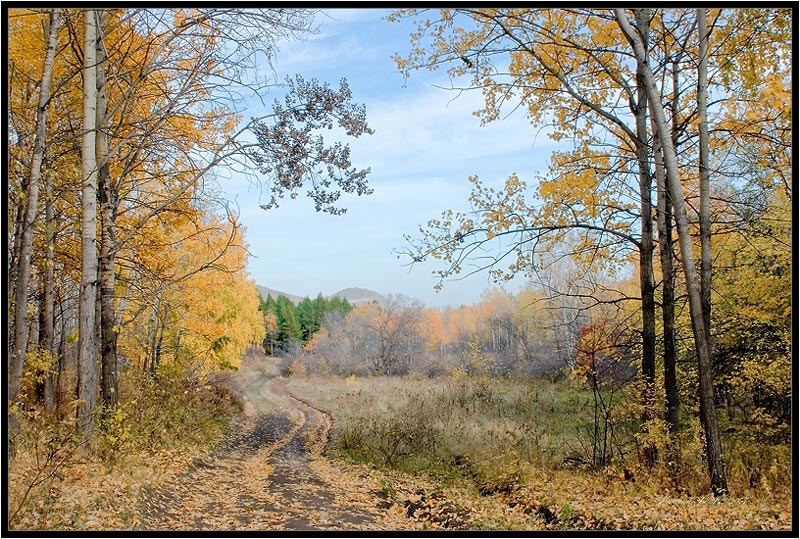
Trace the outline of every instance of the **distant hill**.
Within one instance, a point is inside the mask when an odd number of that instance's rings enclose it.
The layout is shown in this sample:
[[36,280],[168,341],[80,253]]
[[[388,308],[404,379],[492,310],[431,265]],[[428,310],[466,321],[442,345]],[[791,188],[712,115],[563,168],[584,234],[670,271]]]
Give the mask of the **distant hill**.
[[[382,304],[387,299],[379,293],[368,289],[360,288],[346,288],[333,294],[325,296],[326,300],[334,297],[338,297],[346,300],[353,305],[375,301]],[[276,299],[279,296],[284,296],[295,304],[301,301],[303,297],[273,289],[257,284],[256,288],[263,300],[269,295]],[[316,295],[310,298],[314,299]]]
[[296,304],[304,298],[294,295],[273,289],[256,284],[256,288],[260,295],[262,299],[266,299],[269,294],[275,299],[279,296],[284,296],[292,302]]
[[350,303],[354,305],[376,301],[379,303],[385,302],[386,298],[382,295],[372,290],[360,288],[346,288],[329,296],[329,298],[336,296],[346,300]]

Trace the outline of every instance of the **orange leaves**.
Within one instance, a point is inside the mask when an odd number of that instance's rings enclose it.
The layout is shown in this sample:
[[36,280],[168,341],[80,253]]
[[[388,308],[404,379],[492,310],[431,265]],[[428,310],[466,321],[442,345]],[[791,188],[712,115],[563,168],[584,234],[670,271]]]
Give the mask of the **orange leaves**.
[[202,374],[221,367],[236,366],[242,353],[249,345],[262,339],[266,330],[264,319],[258,310],[259,300],[253,282],[249,280],[245,271],[247,259],[242,229],[233,223],[221,222],[218,217],[176,207],[171,211],[148,221],[121,255],[135,257],[138,265],[122,280],[132,285],[123,304],[122,316],[125,321],[119,344],[122,353],[135,359],[146,353],[148,346],[143,347],[141,343],[152,339],[151,330],[154,316],[159,319],[163,334],[163,348],[173,350],[168,359],[179,362],[189,359]]
[[581,329],[575,357],[576,371],[582,374],[586,374],[595,379],[600,373],[613,369],[613,364],[622,359],[626,344],[619,327],[614,327],[613,322],[606,317],[602,317],[599,322],[584,326]]
[[586,26],[589,30],[588,34],[593,43],[599,47],[605,49],[617,49],[624,44],[624,37],[615,21],[609,18],[605,18],[596,16],[590,16],[586,18]]
[[442,315],[442,311],[438,309],[425,309],[422,314],[422,323],[426,340],[426,347],[431,351],[435,350],[439,347],[441,343],[446,343],[450,340],[450,336],[444,331],[446,330]]

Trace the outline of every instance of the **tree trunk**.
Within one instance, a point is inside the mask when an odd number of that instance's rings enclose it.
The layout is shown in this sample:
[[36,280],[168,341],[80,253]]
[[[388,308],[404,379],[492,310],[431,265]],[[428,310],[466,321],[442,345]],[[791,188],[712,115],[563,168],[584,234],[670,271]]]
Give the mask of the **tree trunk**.
[[[668,270],[669,280],[665,280],[664,304],[665,310],[663,311],[665,348],[665,383],[667,395],[667,419],[670,423],[670,433],[678,434],[679,429],[680,395],[676,374],[677,356],[675,325],[675,288],[676,276],[674,262],[676,260],[673,239],[673,208],[670,194],[666,182],[662,148],[659,142],[659,152],[656,157],[660,159],[660,164],[664,194],[664,202],[665,266]],[[677,154],[679,143],[680,122],[678,112],[680,105],[680,58],[682,54],[679,50],[678,56],[674,61],[672,67],[672,77],[673,91],[671,107],[672,113],[671,140]]]
[[61,404],[64,400],[64,378],[61,374],[65,372],[67,349],[67,318],[64,311],[63,301],[59,296],[59,315],[60,321],[59,340],[57,358],[56,383],[55,388],[55,404],[58,417],[63,420],[65,417],[61,408]]
[[[652,211],[652,180],[649,164],[649,153],[647,119],[647,93],[641,68],[637,67],[637,105],[634,111],[636,130],[636,146],[639,175],[641,226],[641,238],[639,252],[639,264],[642,316],[642,418],[646,430],[648,422],[655,418],[655,358],[656,354],[655,289],[652,264],[654,249],[652,240],[653,234]],[[653,466],[657,459],[657,449],[651,444],[643,450],[644,463],[648,466]],[[638,20],[646,50],[648,46],[648,39],[644,17],[650,17],[646,10],[641,10]]]
[[50,370],[46,376],[44,382],[45,386],[44,390],[45,398],[44,402],[46,411],[51,412],[56,408],[56,386],[60,371],[57,366],[61,364],[55,344],[55,281],[54,276],[55,256],[56,230],[54,223],[53,206],[53,194],[52,179],[49,175],[45,175],[43,186],[44,190],[45,212],[45,269],[43,277],[42,314],[41,334],[40,343],[43,349],[51,353],[57,365],[51,365]]
[[707,112],[707,98],[708,32],[706,18],[706,8],[697,8],[696,12],[699,35],[699,50],[697,96],[697,103],[699,122],[699,176],[700,186],[699,219],[701,249],[700,284],[706,335],[710,346],[712,345],[711,332],[711,291],[712,269],[710,208],[710,183],[709,138]]
[[648,58],[639,35],[627,19],[623,9],[615,8],[615,13],[619,26],[632,47],[637,63],[641,65],[646,84],[650,108],[662,145],[667,183],[673,204],[683,267],[686,282],[693,333],[698,363],[700,415],[706,438],[706,447],[712,494],[718,497],[727,494],[727,485],[719,427],[715,408],[709,344],[706,336],[699,279],[697,273],[686,207],[683,196],[676,153],[670,137],[670,133],[660,96],[655,84],[655,78],[649,66]]
[[[52,224],[52,201],[50,200],[51,182],[46,178],[45,183],[45,223],[46,234],[45,265],[42,282],[42,296],[40,314],[40,330],[39,341],[41,349],[49,353],[52,361],[56,359],[56,354],[54,334],[54,247],[54,228]],[[53,365],[48,365],[48,371],[44,373],[43,386],[43,401],[46,412],[54,411],[54,389],[57,373]]]
[[28,326],[27,305],[33,242],[34,227],[37,211],[41,170],[44,156],[46,132],[46,113],[50,98],[50,88],[54,61],[57,45],[58,30],[61,18],[61,10],[55,7],[50,15],[46,51],[36,116],[35,136],[29,180],[27,186],[26,205],[20,225],[19,255],[17,260],[14,314],[14,348],[10,356],[11,361],[8,380],[8,401],[10,426],[15,433],[18,427],[14,410],[14,404],[17,400],[23,374],[28,342]]
[[157,368],[160,363],[162,344],[163,346],[164,328],[165,322],[168,315],[168,307],[164,309],[163,322],[162,320],[160,300],[154,306],[152,318],[153,324],[150,336],[149,365],[146,361],[146,369],[149,373],[151,377],[155,377]]
[[[9,304],[13,305],[15,301],[16,285],[18,278],[20,253],[22,248],[22,232],[24,229],[23,222],[24,224],[26,206],[21,204],[16,207],[15,215],[12,222],[14,227],[14,235],[12,251],[12,256],[10,257],[8,270],[9,282],[8,296]],[[29,180],[23,177],[20,182],[20,192],[25,193],[28,191]],[[9,357],[14,356],[14,351],[10,346],[9,351]],[[9,341],[9,345],[13,345],[13,341]],[[15,337],[12,333],[10,337]]]
[[157,369],[160,363],[165,329],[164,328],[166,321],[166,308],[165,311],[165,320],[161,321],[159,317],[159,322],[156,340],[154,344],[153,358],[150,372],[151,376],[155,377]]
[[84,13],[84,60],[83,77],[84,107],[82,147],[82,165],[83,185],[82,189],[81,256],[81,282],[79,312],[79,367],[77,416],[82,434],[89,441],[93,435],[93,415],[96,407],[97,391],[97,349],[95,337],[95,316],[97,296],[98,261],[97,252],[97,210],[96,206],[98,173],[96,163],[96,112],[97,104],[96,49],[97,37],[95,11],[88,8]]
[[672,217],[671,204],[666,187],[665,173],[663,167],[663,157],[660,142],[656,135],[654,144],[655,172],[657,187],[657,221],[659,250],[662,273],[662,312],[663,334],[663,361],[666,402],[665,417],[670,433],[674,435],[678,433],[679,421],[679,391],[676,372],[675,323],[675,293],[674,289],[675,281],[673,260],[674,256],[672,245]]
[[[61,22],[61,10],[54,7],[46,27],[47,43],[38,106],[36,110],[36,131],[31,162],[31,172],[27,183],[26,204],[24,212],[20,210],[19,233],[15,238],[15,249],[18,249],[17,263],[13,273],[15,277],[14,302],[14,347],[11,352],[8,376],[8,395],[9,427],[12,434],[19,432],[19,425],[14,406],[19,397],[19,391],[22,384],[22,374],[25,368],[25,356],[28,350],[28,286],[31,270],[31,259],[33,252],[33,224],[36,219],[36,215],[39,196],[39,181],[41,177],[44,158],[45,138],[47,131],[47,107],[50,102],[50,87],[58,42],[58,28]],[[14,453],[13,437],[9,437],[9,452]]]
[[[103,22],[98,22],[97,54],[97,121],[96,154],[98,169],[98,183],[101,230],[99,264],[101,360],[101,399],[103,414],[107,414],[116,409],[118,404],[117,362],[116,351],[117,344],[116,319],[114,302],[115,282],[114,263],[117,209],[118,205],[116,189],[111,180],[108,159],[108,124],[106,116],[107,105],[106,90],[105,48],[103,44]],[[98,11],[98,20],[102,21],[102,11]]]

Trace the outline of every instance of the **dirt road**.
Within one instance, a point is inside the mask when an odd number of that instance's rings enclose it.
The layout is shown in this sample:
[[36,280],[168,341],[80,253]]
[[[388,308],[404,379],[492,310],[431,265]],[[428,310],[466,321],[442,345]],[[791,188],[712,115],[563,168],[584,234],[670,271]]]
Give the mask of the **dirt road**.
[[331,428],[331,419],[324,413],[295,398],[287,391],[285,380],[275,376],[274,368],[266,357],[253,351],[245,358],[236,378],[244,398],[244,413],[236,422],[230,436],[208,459],[197,461],[191,470],[164,489],[150,493],[142,503],[141,530],[253,530],[276,529],[303,530],[330,529],[375,529],[380,516],[380,493],[359,486],[357,478],[351,482],[333,481],[336,471],[322,455]]

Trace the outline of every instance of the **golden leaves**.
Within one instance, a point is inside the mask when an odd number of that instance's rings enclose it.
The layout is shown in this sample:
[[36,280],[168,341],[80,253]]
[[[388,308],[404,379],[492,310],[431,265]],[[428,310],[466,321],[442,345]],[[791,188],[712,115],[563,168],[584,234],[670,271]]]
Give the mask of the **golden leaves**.
[[[128,452],[117,456],[117,461],[111,468],[94,456],[85,455],[78,461],[69,463],[57,474],[49,492],[33,500],[13,525],[14,529],[92,530],[132,529],[137,527],[140,521],[138,505],[140,493],[147,487],[158,486],[183,471],[192,459],[193,455],[184,451],[175,450],[149,455]],[[35,466],[33,451],[18,454],[9,470],[9,496],[12,501],[20,495],[30,469]]]

